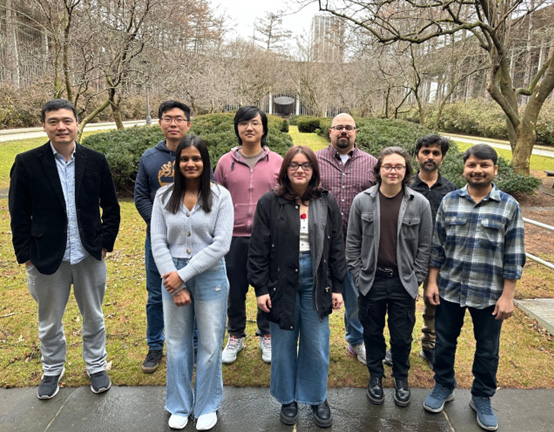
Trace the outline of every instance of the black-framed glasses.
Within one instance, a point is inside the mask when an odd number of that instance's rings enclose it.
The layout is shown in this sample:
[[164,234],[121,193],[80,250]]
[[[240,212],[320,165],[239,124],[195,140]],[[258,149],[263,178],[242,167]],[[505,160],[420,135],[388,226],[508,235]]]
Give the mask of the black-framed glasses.
[[290,164],[289,162],[288,168],[294,171],[298,170],[300,167],[305,171],[311,170],[313,167],[311,163],[309,162],[300,163],[300,164],[296,162],[291,162]]
[[389,171],[394,170],[397,172],[401,172],[405,170],[406,166],[402,165],[395,165],[397,166],[391,165],[383,165],[381,168],[386,171]]
[[331,126],[331,129],[336,129],[334,130],[340,131],[345,130],[349,132],[357,129],[355,128],[357,127],[350,125],[338,125],[334,126]]

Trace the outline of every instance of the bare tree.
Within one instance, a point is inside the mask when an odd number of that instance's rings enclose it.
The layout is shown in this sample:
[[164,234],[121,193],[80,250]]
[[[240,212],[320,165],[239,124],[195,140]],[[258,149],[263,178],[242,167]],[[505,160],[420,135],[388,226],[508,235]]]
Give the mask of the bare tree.
[[[411,0],[377,0],[371,2],[318,0],[320,10],[339,16],[366,30],[382,43],[387,44],[402,41],[414,44],[420,44],[435,38],[443,39],[448,35],[468,33],[468,37],[475,38],[481,48],[487,53],[489,74],[487,90],[506,114],[508,133],[513,152],[512,164],[517,172],[529,174],[529,160],[536,138],[535,125],[545,100],[554,88],[554,45],[551,38],[548,42],[549,53],[547,58],[539,69],[521,87],[516,87],[513,80],[513,64],[511,64],[511,51],[514,47],[515,41],[513,35],[517,33],[528,15],[539,13],[552,13],[551,0],[537,0],[533,3],[523,0],[506,0],[499,2],[492,0],[477,0],[473,3],[462,0],[436,0],[429,2],[422,2]],[[523,95],[530,97],[528,103],[520,114],[518,107],[518,98]]]
[[292,32],[283,28],[282,25],[282,17],[277,13],[267,12],[264,18],[261,19],[259,23],[255,24],[255,29],[261,36],[254,38],[262,43],[265,49],[279,52],[284,49],[283,42],[288,40],[291,38]]

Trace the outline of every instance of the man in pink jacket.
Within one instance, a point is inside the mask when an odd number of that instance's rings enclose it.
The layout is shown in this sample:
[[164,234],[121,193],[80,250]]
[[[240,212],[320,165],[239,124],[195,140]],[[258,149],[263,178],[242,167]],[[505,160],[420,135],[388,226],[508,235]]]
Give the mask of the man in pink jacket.
[[[238,354],[243,348],[243,339],[246,335],[246,314],[245,301],[249,285],[247,281],[247,262],[249,241],[252,232],[253,220],[258,199],[276,185],[279,171],[282,163],[282,157],[265,146],[268,129],[268,122],[266,114],[255,106],[245,106],[238,110],[234,119],[234,127],[239,145],[221,157],[217,165],[214,175],[215,180],[230,191],[234,205],[234,223],[233,236],[230,250],[226,256],[227,275],[230,285],[228,304],[228,323],[227,328],[229,335],[228,341],[222,355],[222,363],[231,365],[236,359]],[[262,352],[262,360],[267,363],[271,363],[271,341],[268,321],[258,309],[257,320],[258,329],[256,333],[260,338],[260,348]]]

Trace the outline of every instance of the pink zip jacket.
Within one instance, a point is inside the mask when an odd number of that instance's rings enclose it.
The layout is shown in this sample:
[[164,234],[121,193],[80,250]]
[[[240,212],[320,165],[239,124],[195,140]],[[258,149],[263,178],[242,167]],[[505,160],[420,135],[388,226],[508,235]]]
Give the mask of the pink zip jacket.
[[214,180],[229,190],[234,206],[234,222],[233,237],[250,237],[252,232],[253,220],[257,203],[261,196],[272,189],[277,183],[279,173],[283,159],[279,154],[271,151],[266,147],[263,148],[263,155],[252,170],[239,152],[240,147],[237,146],[220,158],[214,173]]

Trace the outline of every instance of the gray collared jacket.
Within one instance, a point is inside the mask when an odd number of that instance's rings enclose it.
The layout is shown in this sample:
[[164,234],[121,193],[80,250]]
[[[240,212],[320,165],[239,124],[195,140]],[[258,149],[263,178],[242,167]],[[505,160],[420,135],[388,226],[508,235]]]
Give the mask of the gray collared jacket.
[[[396,252],[399,276],[405,289],[414,299],[417,295],[419,286],[427,276],[433,227],[432,217],[429,203],[424,196],[404,185],[404,195],[399,212],[397,232],[397,248]],[[346,242],[346,262],[361,295],[367,295],[373,284],[377,266],[377,261],[380,236],[380,222],[379,183],[357,195],[354,200],[350,212]]]

